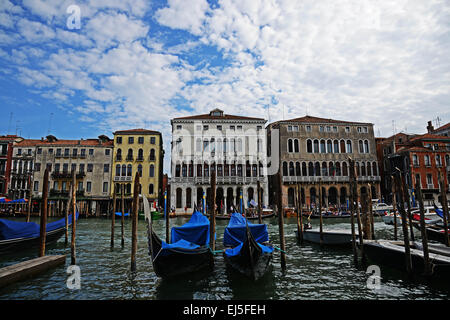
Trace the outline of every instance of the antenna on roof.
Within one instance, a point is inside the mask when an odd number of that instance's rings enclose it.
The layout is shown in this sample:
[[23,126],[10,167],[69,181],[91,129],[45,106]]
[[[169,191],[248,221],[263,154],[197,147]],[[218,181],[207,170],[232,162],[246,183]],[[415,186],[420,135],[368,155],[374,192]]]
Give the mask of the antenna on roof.
[[432,120],[435,121],[435,124],[438,129],[440,126],[440,122],[441,118],[439,116],[434,119]]

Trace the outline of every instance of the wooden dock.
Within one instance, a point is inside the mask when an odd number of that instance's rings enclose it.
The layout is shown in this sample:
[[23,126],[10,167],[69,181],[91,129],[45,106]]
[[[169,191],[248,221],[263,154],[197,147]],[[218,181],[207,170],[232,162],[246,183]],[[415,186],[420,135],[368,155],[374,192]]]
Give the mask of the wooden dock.
[[15,282],[34,276],[38,274],[46,271],[57,266],[65,264],[66,259],[66,255],[48,255],[37,258],[29,260],[2,268],[0,270],[0,288]]

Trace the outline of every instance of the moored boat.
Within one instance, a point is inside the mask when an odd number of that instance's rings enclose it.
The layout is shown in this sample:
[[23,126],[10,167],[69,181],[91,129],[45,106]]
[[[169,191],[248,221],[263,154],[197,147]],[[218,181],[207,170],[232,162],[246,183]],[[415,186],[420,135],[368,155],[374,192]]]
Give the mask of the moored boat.
[[204,270],[211,270],[214,265],[214,261],[213,254],[209,246],[209,229],[210,225],[208,219],[198,211],[195,211],[187,223],[179,227],[173,227],[171,231],[171,243],[167,243],[159,238],[153,230],[150,209],[147,198],[143,197],[145,217],[147,221],[147,230],[149,253],[154,271],[158,277],[168,278]]
[[[8,253],[16,252],[27,249],[31,247],[38,247],[40,243],[40,226],[33,222],[21,222],[4,219],[0,219],[0,255]],[[51,244],[56,242],[65,232],[65,217],[56,221],[47,223],[46,228],[46,244]],[[72,225],[72,213],[68,217],[68,226]],[[78,221],[79,214],[77,211],[76,218]]]
[[226,248],[224,251],[224,258],[228,266],[240,273],[255,281],[260,279],[266,274],[269,269],[272,256],[274,250],[270,243],[266,224],[252,224],[239,213],[234,213],[231,217],[228,225],[225,229],[223,244]]
[[[323,230],[322,235],[323,239],[321,243],[320,237],[320,229],[307,229],[303,231],[303,240],[314,243],[327,245],[338,246],[347,246],[351,245],[352,241],[352,235],[350,230],[334,229],[336,230]],[[296,231],[297,238],[299,238],[298,232]],[[359,235],[355,235],[357,239]]]

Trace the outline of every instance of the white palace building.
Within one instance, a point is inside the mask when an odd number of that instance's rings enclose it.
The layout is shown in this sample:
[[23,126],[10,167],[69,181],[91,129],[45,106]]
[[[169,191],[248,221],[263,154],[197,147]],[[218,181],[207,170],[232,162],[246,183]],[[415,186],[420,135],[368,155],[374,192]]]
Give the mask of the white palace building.
[[178,214],[192,213],[195,204],[201,209],[203,193],[208,200],[211,193],[210,184],[211,172],[216,171],[216,202],[218,213],[222,214],[230,212],[230,208],[234,206],[239,209],[241,191],[244,204],[246,208],[258,201],[257,196],[257,182],[260,182],[262,193],[262,207],[266,206],[268,202],[268,181],[266,171],[267,154],[266,149],[265,119],[224,114],[221,109],[215,109],[206,114],[171,119],[172,131],[171,172],[170,185],[170,202]]

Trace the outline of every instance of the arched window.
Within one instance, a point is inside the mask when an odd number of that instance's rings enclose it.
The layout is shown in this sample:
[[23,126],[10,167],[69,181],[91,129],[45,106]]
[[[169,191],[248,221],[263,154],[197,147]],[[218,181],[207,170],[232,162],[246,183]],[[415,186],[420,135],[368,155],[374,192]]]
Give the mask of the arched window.
[[327,142],[327,153],[333,153],[333,147],[332,142],[333,141],[329,140]]
[[315,173],[314,175],[316,176],[320,176],[321,175],[320,168],[320,164],[321,163],[317,162],[316,161],[314,169]]
[[217,167],[217,176],[223,176],[223,168],[222,164],[218,164]]
[[345,162],[343,162],[342,167],[342,175],[344,176],[348,176],[348,170],[347,163]]
[[345,142],[346,141],[342,140],[340,142],[340,153],[346,153]]
[[202,177],[202,166],[201,164],[197,164],[197,171],[196,176],[198,177]]
[[182,165],[182,177],[187,177],[187,166],[184,162]]
[[314,153],[319,153],[319,142],[318,140],[314,140],[314,145],[313,143],[314,147]]
[[137,160],[143,161],[143,149],[139,149],[138,152],[138,158]]
[[133,165],[129,164],[127,166],[127,176],[132,176],[132,166]]
[[289,164],[289,176],[293,176],[295,175],[294,164],[295,163],[291,162]]
[[153,184],[149,184],[149,194],[153,194],[154,192],[154,185]]
[[192,192],[191,188],[187,188],[186,191],[186,206],[187,208],[191,208],[192,206]]
[[122,152],[120,148],[118,150],[117,148],[116,157],[116,161],[121,161],[122,159]]
[[335,168],[336,176],[341,176],[342,172],[341,171],[341,167],[339,162],[336,162],[335,164]]
[[128,183],[126,186],[126,192],[124,193],[128,194],[131,194],[131,190],[132,188],[131,183]]
[[293,151],[293,143],[292,139],[288,139],[288,152],[292,153]]
[[176,208],[182,208],[182,190],[181,188],[177,188],[176,191]]
[[356,175],[359,176],[360,176],[360,167],[358,162],[355,163],[356,171]]
[[209,165],[206,163],[204,163],[204,169],[203,167],[204,171],[204,177],[209,177]]
[[372,168],[370,162],[367,162],[367,174],[368,176],[372,176]]
[[227,153],[227,146],[228,140],[225,138],[223,141],[223,153]]
[[339,142],[338,140],[334,140],[333,142],[334,148],[334,153],[339,153]]
[[238,164],[237,167],[237,175],[238,177],[242,177],[243,176],[242,165],[243,164]]
[[299,153],[299,141],[298,139],[294,139],[294,152]]
[[366,176],[366,167],[364,162],[362,162],[361,165],[361,176]]
[[231,166],[231,176],[236,176],[236,166],[237,165],[233,164]]
[[154,170],[155,172],[155,168],[153,164],[151,164],[150,167],[149,171],[149,175],[150,177],[154,177],[155,173]]
[[120,171],[121,167],[120,164],[117,164],[116,167],[115,175],[118,176],[120,176],[120,173],[121,169]]
[[324,162],[322,164],[322,176],[328,176],[328,171],[327,164],[328,163]]
[[364,151],[365,153],[369,153],[369,145],[368,140],[365,140],[364,143]]
[[306,176],[308,175],[306,162],[303,162],[302,165],[302,176]]
[[133,151],[130,147],[130,149],[128,149],[127,159],[125,160],[129,160],[127,161],[133,160]]
[[321,140],[320,143],[320,153],[326,153],[326,151],[325,140]]
[[288,176],[288,166],[286,162],[283,162],[283,176]]
[[142,166],[143,165],[139,164],[137,170],[140,178],[141,176],[142,178]]
[[301,176],[301,167],[300,162],[296,162],[296,176]]
[[150,161],[152,161],[156,160],[155,153],[155,149],[151,149],[150,152]]
[[196,150],[197,152],[201,152],[202,150],[202,143],[200,138],[199,137],[196,141]]
[[205,139],[203,142],[203,152],[208,152],[209,150],[209,140]]
[[359,149],[359,153],[364,153],[363,141],[361,140],[358,141]]
[[175,177],[180,177],[181,166],[178,164],[175,166]]
[[307,153],[312,153],[313,151],[312,142],[309,138],[307,141]]
[[372,164],[372,173],[375,177],[376,176],[378,175],[377,164],[378,163],[374,162]]
[[347,140],[346,147],[347,154],[348,153],[352,153],[352,144],[351,140]]
[[257,166],[258,165],[254,164],[252,166],[252,175],[253,177],[257,177]]
[[215,152],[215,140],[216,139],[212,138],[210,140],[210,150],[211,152]]
[[126,172],[126,166],[124,163],[122,166],[122,172],[121,176],[126,176],[127,175]]
[[314,176],[314,166],[312,162],[309,162],[308,165],[308,176]]

